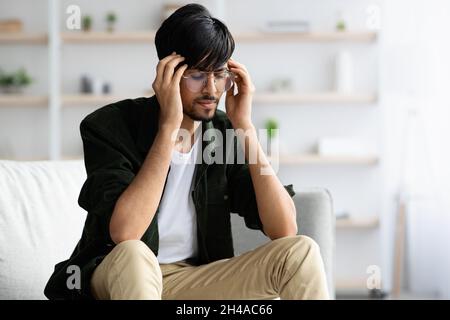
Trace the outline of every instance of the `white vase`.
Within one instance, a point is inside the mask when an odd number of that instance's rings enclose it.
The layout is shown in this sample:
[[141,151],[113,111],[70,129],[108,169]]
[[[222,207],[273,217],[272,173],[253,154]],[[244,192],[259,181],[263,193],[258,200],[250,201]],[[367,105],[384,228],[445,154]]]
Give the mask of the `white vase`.
[[352,58],[349,52],[345,51],[341,51],[336,55],[335,66],[335,91],[342,93],[350,93],[354,91],[353,80],[353,63]]

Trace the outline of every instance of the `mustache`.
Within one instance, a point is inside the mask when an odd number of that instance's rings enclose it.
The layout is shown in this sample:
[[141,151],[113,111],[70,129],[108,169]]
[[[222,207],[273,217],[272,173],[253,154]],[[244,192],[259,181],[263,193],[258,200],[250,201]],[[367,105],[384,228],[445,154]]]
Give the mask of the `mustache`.
[[213,96],[203,96],[201,97],[197,99],[196,98],[196,102],[203,100],[203,101],[206,100],[212,101],[218,103],[218,98],[217,98]]

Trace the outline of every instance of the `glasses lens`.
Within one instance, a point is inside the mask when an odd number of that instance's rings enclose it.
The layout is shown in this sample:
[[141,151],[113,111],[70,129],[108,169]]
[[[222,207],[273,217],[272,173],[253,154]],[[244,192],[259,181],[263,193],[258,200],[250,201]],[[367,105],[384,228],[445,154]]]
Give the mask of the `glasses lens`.
[[[199,92],[203,89],[206,84],[208,80],[208,73],[204,72],[195,72],[189,74],[185,77],[186,85],[189,90],[193,92]],[[214,74],[214,79],[216,90],[221,92],[229,90],[233,86],[234,82],[234,77],[232,73],[228,72],[218,72]]]
[[216,84],[217,91],[218,90],[223,92],[229,90],[232,86],[233,85],[233,81],[232,74],[228,72],[221,72],[217,74],[215,74]]
[[186,85],[189,90],[193,92],[200,92],[206,82],[207,76],[206,74],[198,72],[187,75],[186,81]]

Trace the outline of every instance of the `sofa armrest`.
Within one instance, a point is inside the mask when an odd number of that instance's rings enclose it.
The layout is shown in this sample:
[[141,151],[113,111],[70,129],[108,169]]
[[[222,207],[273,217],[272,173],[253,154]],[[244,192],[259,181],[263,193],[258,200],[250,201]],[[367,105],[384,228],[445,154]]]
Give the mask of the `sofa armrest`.
[[[298,234],[309,236],[317,242],[321,250],[331,298],[335,298],[334,277],[335,232],[335,217],[333,207],[332,198],[328,190],[319,188],[297,190],[293,199],[297,210],[297,222],[299,230]],[[264,244],[270,240],[259,231],[246,228],[245,224],[238,215],[232,214],[231,219],[233,234],[234,247],[236,255],[246,252]]]

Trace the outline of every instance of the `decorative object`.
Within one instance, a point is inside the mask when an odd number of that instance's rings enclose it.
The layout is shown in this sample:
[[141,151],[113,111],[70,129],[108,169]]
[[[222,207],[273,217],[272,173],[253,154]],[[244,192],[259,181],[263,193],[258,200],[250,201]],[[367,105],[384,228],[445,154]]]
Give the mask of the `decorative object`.
[[103,83],[102,92],[104,94],[110,94],[111,92],[111,84],[109,82],[105,82]]
[[0,71],[0,88],[3,93],[16,94],[21,94],[24,88],[32,83],[33,80],[28,74],[24,68],[20,68],[20,69],[16,71],[11,73],[7,73],[1,70]]
[[326,156],[365,156],[375,153],[369,147],[367,142],[363,141],[362,139],[349,137],[323,137],[318,140],[317,147],[317,151],[319,155]]
[[278,124],[276,120],[272,118],[268,119],[267,119],[265,123],[265,128],[268,132],[268,137],[271,139],[275,137],[276,129],[278,129]]
[[0,20],[0,33],[6,33],[21,32],[23,27],[21,20],[17,19],[8,19],[4,20]]
[[89,15],[84,15],[82,18],[82,30],[86,32],[90,31],[92,27],[93,21],[92,17]]
[[275,139],[278,127],[278,123],[276,119],[272,118],[270,118],[265,121],[265,128],[267,132],[267,138],[268,136],[267,143],[267,148],[266,152],[270,154],[274,153],[273,152],[272,147],[273,140]]
[[106,17],[107,27],[107,31],[109,32],[113,32],[115,29],[115,24],[117,21],[117,16],[115,12],[111,11],[107,13]]
[[338,14],[338,18],[337,19],[335,29],[336,27],[336,31],[342,32],[346,31],[347,27],[347,24],[345,19],[342,13],[343,12],[339,12]]
[[353,63],[352,58],[349,52],[342,50],[337,55],[335,61],[335,90],[340,93],[351,93],[354,91],[353,80]]
[[270,87],[270,91],[275,92],[287,92],[292,91],[292,81],[290,78],[284,77],[280,77],[278,78],[274,78],[271,82]]
[[95,95],[110,94],[112,90],[111,89],[111,83],[103,80],[100,78],[90,76],[90,75],[85,74],[81,76],[80,85],[80,90],[81,94],[93,94]]
[[92,80],[90,76],[88,75],[84,75],[81,77],[80,88],[80,92],[83,94],[91,94],[93,91],[92,84]]
[[103,80],[100,78],[93,78],[92,85],[92,93],[95,95],[101,95],[103,92]]

